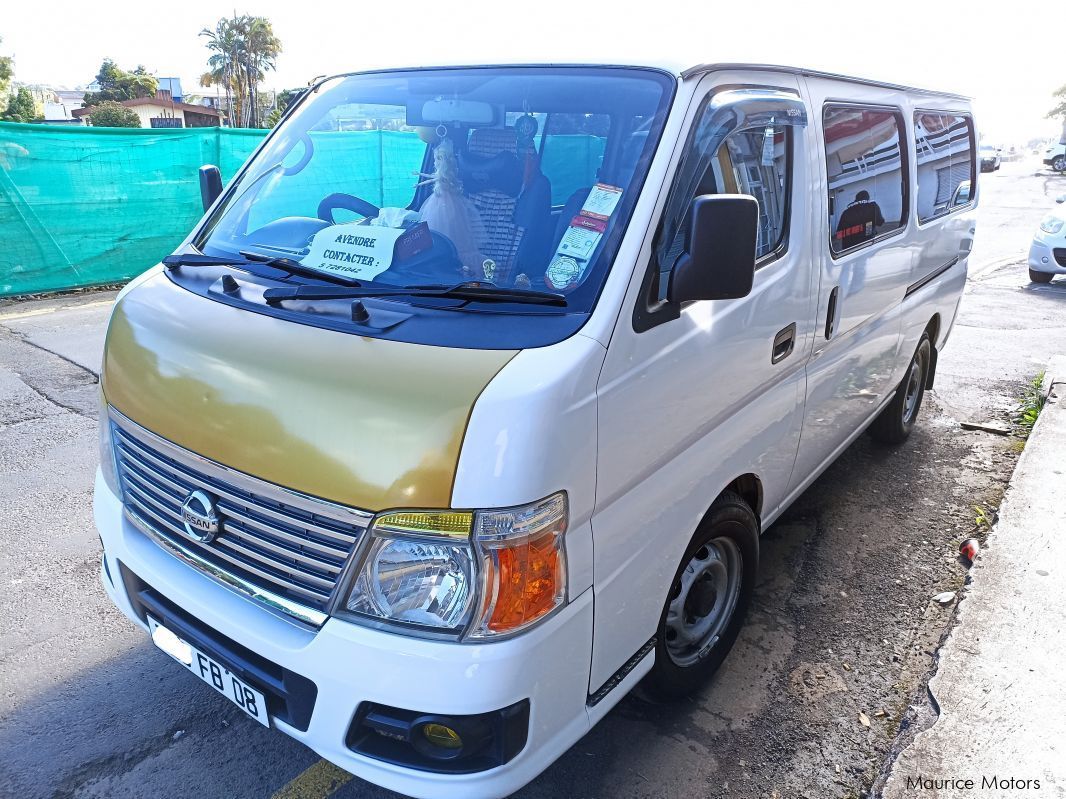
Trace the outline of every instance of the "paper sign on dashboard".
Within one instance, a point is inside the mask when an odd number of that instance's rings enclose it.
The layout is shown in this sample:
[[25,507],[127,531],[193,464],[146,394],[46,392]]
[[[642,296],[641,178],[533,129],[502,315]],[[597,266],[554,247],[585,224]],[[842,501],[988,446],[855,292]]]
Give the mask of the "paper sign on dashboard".
[[314,235],[308,254],[301,259],[302,264],[331,274],[354,279],[372,279],[389,268],[393,260],[396,241],[405,233],[404,229],[347,224],[328,226]]

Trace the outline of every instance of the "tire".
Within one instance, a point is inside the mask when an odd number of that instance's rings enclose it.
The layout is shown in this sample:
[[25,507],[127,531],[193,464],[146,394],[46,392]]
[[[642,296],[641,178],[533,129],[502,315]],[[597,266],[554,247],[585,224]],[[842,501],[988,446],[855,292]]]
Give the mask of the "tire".
[[896,445],[905,441],[912,431],[920,409],[928,376],[932,346],[927,332],[922,337],[892,400],[869,427],[869,433],[876,440],[885,444]]
[[1053,279],[1054,275],[1050,273],[1046,273],[1034,270],[1030,268],[1029,270],[1029,277],[1031,282],[1041,284],[1047,284]]
[[752,597],[758,571],[759,545],[759,522],[750,506],[737,494],[726,490],[711,507],[686,550],[668,593],[657,632],[654,666],[641,685],[654,700],[673,701],[686,697],[702,687],[716,673],[736,641]]
[[1061,154],[1054,157],[1051,165],[1053,170],[1060,172],[1066,172],[1066,155]]

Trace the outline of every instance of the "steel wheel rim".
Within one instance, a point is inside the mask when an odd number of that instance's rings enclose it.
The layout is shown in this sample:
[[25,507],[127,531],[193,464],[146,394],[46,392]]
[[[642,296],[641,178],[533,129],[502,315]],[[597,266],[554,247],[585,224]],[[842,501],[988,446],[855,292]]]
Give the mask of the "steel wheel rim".
[[739,547],[731,538],[719,537],[701,546],[685,566],[672,591],[665,624],[665,644],[668,655],[675,664],[682,667],[693,665],[706,657],[714,649],[732,618],[739,598],[743,571],[743,560]]
[[921,377],[921,365],[920,361],[917,357],[912,363],[909,371],[903,411],[903,422],[910,423],[913,419],[916,413],[920,393]]

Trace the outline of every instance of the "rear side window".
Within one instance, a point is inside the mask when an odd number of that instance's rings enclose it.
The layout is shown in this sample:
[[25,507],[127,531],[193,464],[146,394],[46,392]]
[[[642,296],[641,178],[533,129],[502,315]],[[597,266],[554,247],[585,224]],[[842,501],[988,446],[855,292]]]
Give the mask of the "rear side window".
[[907,181],[904,156],[905,128],[902,116],[894,109],[846,105],[826,105],[823,116],[829,198],[829,224],[831,249],[834,254],[846,252],[902,228],[907,214]]
[[972,121],[968,116],[943,112],[917,111],[914,118],[917,179],[918,186],[916,203],[919,222],[924,222],[946,214],[952,210],[969,204],[976,178],[974,137]]

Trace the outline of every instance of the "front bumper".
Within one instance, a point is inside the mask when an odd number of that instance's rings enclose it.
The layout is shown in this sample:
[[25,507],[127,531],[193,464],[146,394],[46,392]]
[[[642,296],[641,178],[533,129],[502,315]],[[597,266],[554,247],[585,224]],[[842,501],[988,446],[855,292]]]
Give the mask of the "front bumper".
[[[463,644],[422,640],[366,628],[331,618],[317,632],[275,616],[176,559],[145,536],[124,517],[121,502],[97,474],[93,514],[105,548],[102,582],[111,599],[129,617],[148,631],[125,589],[119,564],[187,614],[259,656],[314,683],[318,693],[305,731],[274,717],[273,725],[344,769],[375,784],[416,797],[503,797],[528,783],[587,732],[592,723],[586,708],[592,640],[592,591],[586,591],[544,624],[512,639],[486,644]],[[368,702],[427,713],[465,715],[495,711],[525,700],[529,700],[529,732],[525,748],[505,765],[476,773],[442,774],[396,765],[357,754],[345,745],[346,734],[361,704]]]
[[1028,259],[1028,268],[1034,271],[1056,275],[1066,275],[1066,264],[1060,263],[1055,254],[1056,248],[1061,252],[1066,251],[1066,241],[1059,237],[1057,242],[1047,241],[1037,236],[1033,241],[1030,248]]

